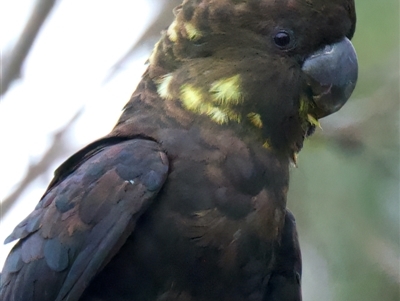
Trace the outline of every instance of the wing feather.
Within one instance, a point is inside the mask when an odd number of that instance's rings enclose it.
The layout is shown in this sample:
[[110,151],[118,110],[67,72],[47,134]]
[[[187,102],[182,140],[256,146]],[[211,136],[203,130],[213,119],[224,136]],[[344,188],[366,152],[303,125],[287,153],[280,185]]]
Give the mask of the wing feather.
[[119,250],[134,229],[137,219],[144,213],[163,185],[167,177],[168,169],[168,159],[157,143],[153,141],[143,139],[119,140],[113,145],[107,139],[103,145],[97,141],[66,161],[70,166],[63,165],[36,208],[27,218],[18,225],[5,242],[20,239],[11,252],[4,266],[2,276],[1,300],[20,301],[26,300],[45,301],[78,300],[91,280]]

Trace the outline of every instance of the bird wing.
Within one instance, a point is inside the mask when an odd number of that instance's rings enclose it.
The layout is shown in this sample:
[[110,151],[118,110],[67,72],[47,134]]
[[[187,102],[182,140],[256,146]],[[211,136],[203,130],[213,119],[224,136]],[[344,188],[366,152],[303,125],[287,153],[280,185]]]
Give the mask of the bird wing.
[[17,226],[10,236],[6,239],[6,243],[20,239],[8,257],[3,269],[0,299],[13,301],[78,300],[91,280],[119,250],[134,229],[139,217],[145,212],[165,182],[168,171],[168,158],[156,142],[142,138],[130,139],[115,137],[96,141],[74,155],[57,170],[55,176],[48,189],[33,212]]
[[273,301],[302,301],[301,284],[302,263],[300,247],[297,234],[295,218],[291,212],[286,208],[285,222],[281,238],[280,244],[277,250],[276,261],[272,271],[264,298],[264,300]]

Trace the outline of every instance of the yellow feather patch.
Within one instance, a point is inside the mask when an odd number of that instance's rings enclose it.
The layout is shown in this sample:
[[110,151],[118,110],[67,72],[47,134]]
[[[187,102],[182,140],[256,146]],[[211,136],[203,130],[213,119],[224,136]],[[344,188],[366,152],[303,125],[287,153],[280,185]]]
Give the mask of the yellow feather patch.
[[161,97],[165,99],[172,99],[174,95],[170,94],[169,89],[170,84],[173,78],[173,75],[170,73],[161,77],[161,78],[158,82],[158,84],[157,91],[160,96]]
[[247,116],[251,123],[258,128],[262,128],[263,126],[262,119],[261,121],[261,116],[258,114],[253,112],[248,114],[247,115]]
[[308,113],[309,109],[309,101],[305,98],[301,97],[300,100],[299,114],[300,116],[304,116]]
[[307,114],[307,118],[310,123],[311,124],[315,126],[317,126],[322,129],[320,122],[313,116],[311,114]]
[[197,114],[203,114],[208,116],[215,122],[219,124],[223,124],[228,122],[230,120],[240,121],[240,116],[233,111],[226,108],[221,108],[214,106],[210,103],[206,102],[206,95],[199,89],[191,85],[185,85],[181,86],[180,93],[180,98],[184,106],[189,110]]
[[207,113],[211,118],[213,120],[219,124],[223,124],[228,122],[229,119],[227,114],[220,109],[219,108],[210,106],[208,111]]
[[265,148],[271,150],[269,149],[273,149],[272,148],[270,144],[270,141],[268,140],[266,140],[262,146]]
[[185,23],[184,26],[186,32],[190,40],[196,41],[202,37],[202,33],[191,23]]
[[201,90],[190,85],[185,84],[181,87],[180,92],[180,97],[183,104],[186,108],[192,111],[199,111],[201,107],[202,103],[202,94]]
[[178,38],[178,35],[176,27],[177,27],[177,23],[175,19],[168,28],[167,33],[169,40],[173,42],[176,42]]
[[241,115],[236,112],[232,110],[226,110],[226,112],[225,112],[227,115],[229,119],[230,120],[235,121],[239,123],[242,121]]
[[241,82],[239,74],[228,78],[224,78],[216,81],[212,84],[209,91],[214,99],[216,101],[222,104],[226,104],[230,103],[234,104],[238,104],[243,101],[243,96],[241,90],[240,84]]

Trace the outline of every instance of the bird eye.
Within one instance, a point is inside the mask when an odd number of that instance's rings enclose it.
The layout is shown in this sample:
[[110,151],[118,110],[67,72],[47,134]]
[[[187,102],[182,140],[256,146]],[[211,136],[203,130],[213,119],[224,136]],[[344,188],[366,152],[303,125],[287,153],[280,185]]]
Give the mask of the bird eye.
[[295,44],[294,38],[292,33],[288,31],[284,30],[280,30],[274,35],[273,39],[276,46],[281,49],[285,50],[289,50],[293,48]]

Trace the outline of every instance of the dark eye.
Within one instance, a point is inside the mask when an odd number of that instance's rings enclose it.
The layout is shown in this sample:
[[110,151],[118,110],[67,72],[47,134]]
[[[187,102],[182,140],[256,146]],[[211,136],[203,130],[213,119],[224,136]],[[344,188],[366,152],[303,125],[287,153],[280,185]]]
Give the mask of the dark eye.
[[280,30],[274,35],[273,39],[276,46],[281,49],[285,50],[289,50],[293,48],[295,44],[294,38],[292,33],[288,31],[284,30]]

